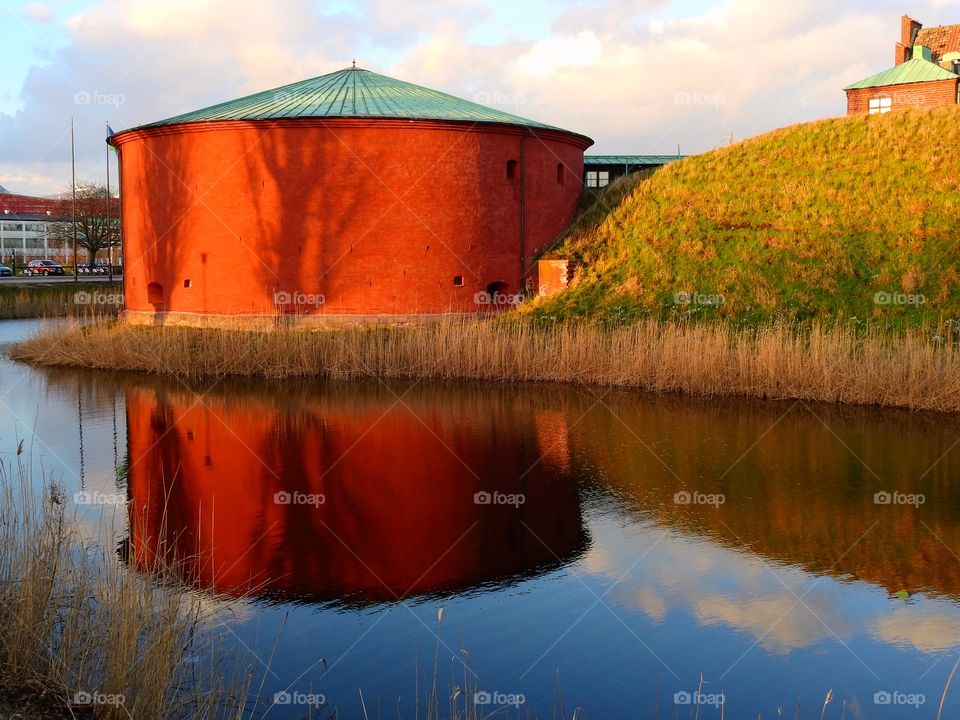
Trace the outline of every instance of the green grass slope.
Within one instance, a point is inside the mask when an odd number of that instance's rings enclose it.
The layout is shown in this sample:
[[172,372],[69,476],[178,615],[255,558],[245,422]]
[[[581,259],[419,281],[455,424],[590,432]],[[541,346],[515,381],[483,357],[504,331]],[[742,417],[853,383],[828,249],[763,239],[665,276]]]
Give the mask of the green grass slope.
[[533,311],[540,316],[596,316],[628,319],[645,314],[718,317],[752,322],[779,317],[791,319],[878,320],[897,324],[960,317],[960,107],[820,121],[787,128],[670,165],[648,177],[625,179],[588,203],[575,223],[546,257],[572,258],[579,266],[570,291],[534,304]]

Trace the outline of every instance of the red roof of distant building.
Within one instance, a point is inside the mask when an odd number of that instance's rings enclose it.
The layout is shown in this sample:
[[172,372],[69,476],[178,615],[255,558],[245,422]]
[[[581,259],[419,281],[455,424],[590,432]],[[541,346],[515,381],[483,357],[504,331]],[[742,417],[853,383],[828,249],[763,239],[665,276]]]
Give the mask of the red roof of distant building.
[[6,193],[1,193],[0,198],[0,213],[5,214],[32,215],[39,215],[56,214],[61,206],[61,201],[55,198],[46,198]]
[[932,50],[935,62],[939,60],[944,54],[951,52],[960,52],[960,25],[946,25],[919,29],[914,45],[924,45]]

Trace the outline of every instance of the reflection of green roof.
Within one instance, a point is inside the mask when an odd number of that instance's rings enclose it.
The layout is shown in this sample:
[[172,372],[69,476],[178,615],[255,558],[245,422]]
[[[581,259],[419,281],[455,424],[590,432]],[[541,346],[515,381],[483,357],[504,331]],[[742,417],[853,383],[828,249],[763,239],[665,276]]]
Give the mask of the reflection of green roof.
[[676,155],[585,155],[584,160],[584,165],[662,165],[687,157]]
[[555,130],[559,129],[437,91],[388,77],[363,69],[351,67],[325,75],[276,88],[141,126],[145,128],[221,120],[268,120],[310,118],[350,118],[415,119],[481,123],[499,123],[536,129]]
[[851,90],[876,87],[950,79],[956,79],[960,76],[930,61],[920,58],[915,58],[845,88],[845,90]]

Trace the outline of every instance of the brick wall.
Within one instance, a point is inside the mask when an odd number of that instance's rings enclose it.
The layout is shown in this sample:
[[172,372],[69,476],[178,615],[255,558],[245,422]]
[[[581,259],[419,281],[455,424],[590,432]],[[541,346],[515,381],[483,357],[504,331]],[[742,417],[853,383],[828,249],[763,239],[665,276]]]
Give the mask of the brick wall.
[[551,296],[567,290],[571,277],[571,264],[569,260],[563,259],[552,259],[550,260],[539,260],[537,268],[537,291],[540,297]]
[[[498,291],[509,296],[524,288],[536,253],[561,233],[574,214],[580,194],[585,139],[565,133],[538,130],[535,137],[513,127],[402,121],[301,121],[270,123],[214,123],[120,134],[126,305],[129,310],[217,314],[384,314],[466,312],[489,309],[478,305],[477,295],[496,282]],[[516,162],[513,178],[508,176],[507,162]]]
[[909,59],[909,53],[910,47],[898,42],[895,46],[895,65],[901,65]]
[[947,79],[936,81],[852,90],[847,92],[848,108],[848,115],[864,114],[868,112],[870,99],[878,97],[890,97],[892,101],[892,109],[921,108],[957,104],[957,92],[958,80]]
[[901,33],[900,44],[909,47],[913,46],[917,34],[922,27],[922,24],[914,20],[905,14],[901,19]]

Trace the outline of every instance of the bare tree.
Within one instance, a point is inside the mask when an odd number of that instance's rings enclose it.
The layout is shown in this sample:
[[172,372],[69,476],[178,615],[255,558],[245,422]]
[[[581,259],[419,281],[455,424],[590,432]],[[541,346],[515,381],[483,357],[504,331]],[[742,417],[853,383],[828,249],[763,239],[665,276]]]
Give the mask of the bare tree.
[[[112,246],[119,246],[120,239],[119,200],[109,196],[106,187],[92,183],[77,184],[76,193],[76,236],[78,246],[86,252],[88,267],[93,268],[99,252]],[[66,191],[61,197],[55,220],[48,225],[48,236],[59,245],[72,248],[74,228],[73,203],[71,191]]]

